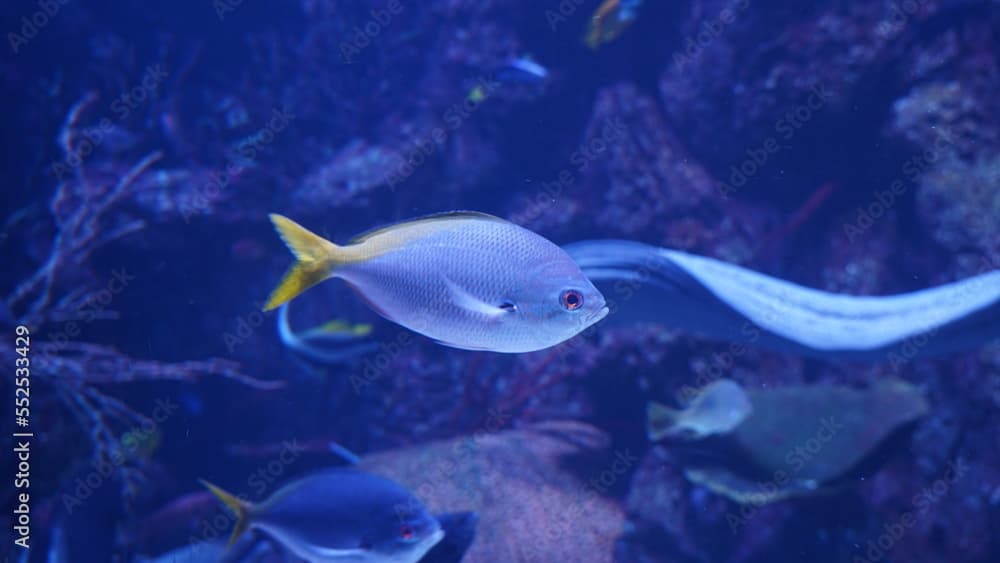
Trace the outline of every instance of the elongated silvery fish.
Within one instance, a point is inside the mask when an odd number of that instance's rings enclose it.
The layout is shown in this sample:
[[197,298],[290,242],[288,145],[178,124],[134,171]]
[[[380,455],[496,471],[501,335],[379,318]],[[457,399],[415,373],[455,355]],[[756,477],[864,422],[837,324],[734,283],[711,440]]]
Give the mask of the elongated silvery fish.
[[534,351],[562,343],[604,317],[609,312],[602,295],[563,250],[541,236],[500,218],[473,212],[453,212],[404,222],[363,234],[342,247],[320,237],[281,215],[271,215],[272,222],[298,260],[269,298],[265,311],[279,306],[319,282],[333,276],[346,280],[381,316],[446,345],[459,348],[513,353]]
[[252,505],[209,483],[201,481],[208,489],[236,514],[237,521],[230,540],[230,545],[248,529],[258,529],[277,541],[299,557],[312,563],[415,563],[445,536],[440,524],[408,490],[393,481],[354,469],[337,468],[319,472],[286,485],[260,504]]

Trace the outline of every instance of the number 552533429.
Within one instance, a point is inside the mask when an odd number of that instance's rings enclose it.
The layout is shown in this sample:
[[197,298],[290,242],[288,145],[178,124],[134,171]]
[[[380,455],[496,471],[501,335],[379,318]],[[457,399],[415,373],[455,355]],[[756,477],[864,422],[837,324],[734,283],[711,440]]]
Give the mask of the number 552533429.
[[15,330],[15,349],[16,353],[15,366],[15,420],[17,425],[23,428],[27,426],[30,410],[30,331],[25,325],[18,325]]

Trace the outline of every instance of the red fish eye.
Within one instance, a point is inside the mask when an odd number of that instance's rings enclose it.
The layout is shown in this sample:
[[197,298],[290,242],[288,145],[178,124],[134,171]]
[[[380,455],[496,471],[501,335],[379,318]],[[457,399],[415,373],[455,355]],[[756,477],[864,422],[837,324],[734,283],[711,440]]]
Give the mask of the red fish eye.
[[561,304],[565,309],[570,311],[578,309],[583,305],[583,296],[579,291],[573,290],[566,290],[561,295]]
[[400,526],[399,534],[400,538],[405,540],[409,540],[413,538],[415,534],[414,530],[411,526],[407,525]]

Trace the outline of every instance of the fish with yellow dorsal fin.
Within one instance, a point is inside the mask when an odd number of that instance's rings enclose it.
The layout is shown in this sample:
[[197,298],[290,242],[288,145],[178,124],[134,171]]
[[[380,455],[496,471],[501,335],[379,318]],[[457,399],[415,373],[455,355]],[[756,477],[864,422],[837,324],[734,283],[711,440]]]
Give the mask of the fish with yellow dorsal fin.
[[609,310],[602,295],[562,249],[537,234],[502,219],[481,213],[451,212],[399,223],[361,235],[346,245],[336,245],[281,215],[271,215],[273,224],[297,260],[267,302],[265,310],[273,309],[292,299],[310,287],[332,276],[345,280],[380,316],[454,348],[514,353],[544,349],[567,340],[605,317]]
[[230,539],[230,545],[249,529],[261,530],[299,557],[309,562],[402,563],[416,563],[445,536],[441,525],[409,491],[393,481],[354,469],[336,468],[322,471],[288,483],[260,504],[251,504],[204,480],[202,484],[235,514],[237,521]]

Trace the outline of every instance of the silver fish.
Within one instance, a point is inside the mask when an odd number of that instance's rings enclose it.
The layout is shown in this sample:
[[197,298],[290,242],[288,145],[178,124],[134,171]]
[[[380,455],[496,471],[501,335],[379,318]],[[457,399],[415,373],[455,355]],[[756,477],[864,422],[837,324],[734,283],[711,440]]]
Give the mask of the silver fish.
[[562,249],[539,235],[497,217],[473,212],[452,212],[404,222],[363,234],[342,247],[322,238],[285,217],[272,214],[270,220],[298,260],[265,304],[265,310],[273,309],[327,278],[338,277],[349,283],[381,316],[451,347],[511,353],[536,351],[561,343],[607,316],[608,308],[602,295]]
[[297,556],[312,563],[416,563],[446,535],[440,524],[408,490],[393,481],[354,469],[336,468],[315,473],[284,486],[260,504],[250,504],[207,482],[201,482],[238,517],[230,541],[230,545],[248,529],[257,529],[271,537]]

